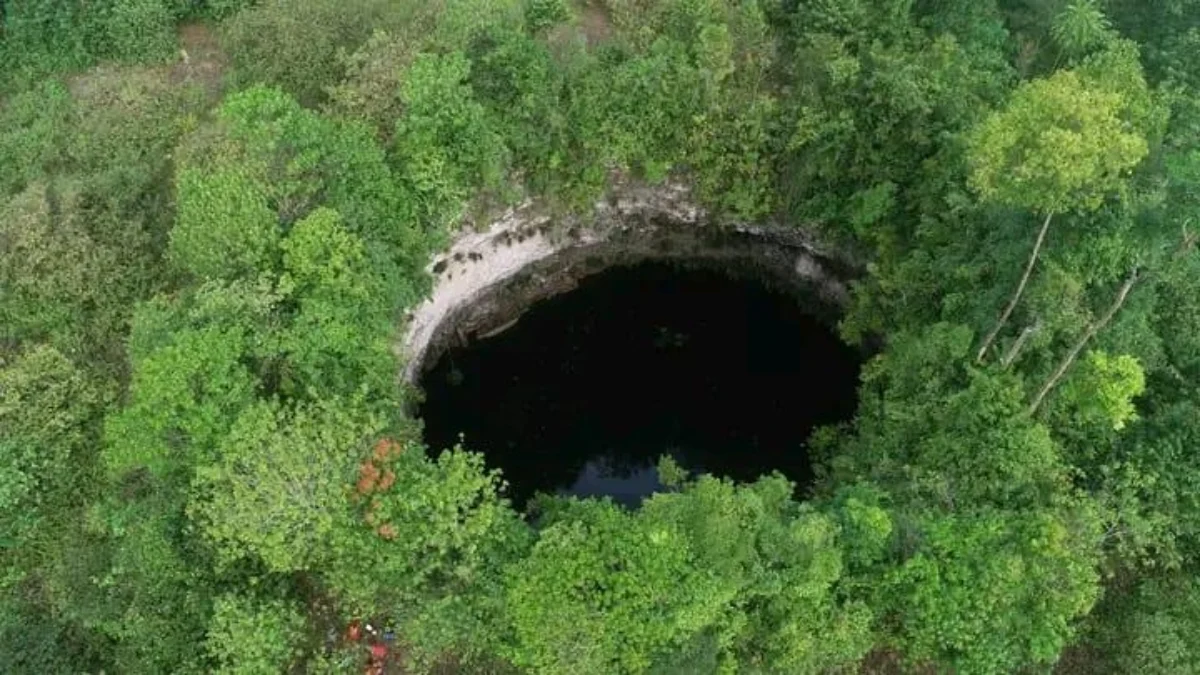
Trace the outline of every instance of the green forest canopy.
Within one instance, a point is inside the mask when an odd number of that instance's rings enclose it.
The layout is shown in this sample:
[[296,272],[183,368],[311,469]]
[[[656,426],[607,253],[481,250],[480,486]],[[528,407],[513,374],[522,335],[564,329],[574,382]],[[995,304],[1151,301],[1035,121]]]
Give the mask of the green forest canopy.
[[[9,0],[0,4],[0,654],[9,673],[355,672],[366,656],[336,637],[353,618],[387,617],[395,624],[409,672],[580,674],[927,672],[1197,673],[1200,653],[1200,193],[1200,0]],[[680,481],[633,512],[604,501],[545,498],[527,520],[506,502],[502,479],[466,448],[423,448],[391,348],[404,312],[431,287],[422,268],[452,227],[531,194],[576,211],[602,196],[613,176],[688,182],[713,213],[805,226],[870,262],[840,326],[845,340],[885,345],[864,369],[856,420],[813,438],[822,477],[803,503],[778,474],[744,485],[708,477]]]

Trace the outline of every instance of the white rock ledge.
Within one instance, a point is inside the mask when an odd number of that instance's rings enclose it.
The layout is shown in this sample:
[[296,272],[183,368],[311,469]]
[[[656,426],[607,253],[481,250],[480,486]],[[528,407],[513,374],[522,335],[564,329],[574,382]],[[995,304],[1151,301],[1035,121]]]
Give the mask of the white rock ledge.
[[468,230],[456,234],[446,250],[434,256],[427,268],[435,280],[430,296],[410,311],[396,348],[405,364],[401,376],[412,385],[448,346],[497,334],[515,323],[527,308],[538,301],[573,289],[580,279],[613,266],[654,260],[719,269],[733,276],[747,276],[795,295],[813,313],[834,320],[847,298],[846,279],[853,275],[854,265],[821,249],[812,233],[799,228],[767,224],[750,225],[715,221],[694,202],[687,187],[673,182],[657,186],[625,185],[613,189],[605,200],[596,203],[590,214],[554,217],[533,200],[511,209],[483,231]]

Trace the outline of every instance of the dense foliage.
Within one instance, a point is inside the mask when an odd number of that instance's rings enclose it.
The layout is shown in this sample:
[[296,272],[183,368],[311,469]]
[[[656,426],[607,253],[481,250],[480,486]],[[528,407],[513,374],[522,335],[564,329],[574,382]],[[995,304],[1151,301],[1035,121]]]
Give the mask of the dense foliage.
[[[822,673],[891,666],[964,675],[1034,671],[1056,665],[1069,672],[1193,673],[1200,661],[1200,257],[1200,1],[1166,0],[12,0],[0,4],[0,656],[4,672],[351,672],[364,662],[340,636],[351,620],[384,617],[394,626],[410,671],[569,673]],[[541,498],[525,518],[507,502],[503,479],[467,448],[423,448],[392,346],[405,311],[430,289],[423,266],[454,227],[532,194],[564,210],[586,208],[617,179],[687,181],[708,208],[733,220],[771,219],[810,229],[867,262],[841,326],[845,340],[883,345],[864,371],[856,420],[813,438],[822,477],[804,502],[778,474],[747,484],[682,475],[634,512],[601,500]]]

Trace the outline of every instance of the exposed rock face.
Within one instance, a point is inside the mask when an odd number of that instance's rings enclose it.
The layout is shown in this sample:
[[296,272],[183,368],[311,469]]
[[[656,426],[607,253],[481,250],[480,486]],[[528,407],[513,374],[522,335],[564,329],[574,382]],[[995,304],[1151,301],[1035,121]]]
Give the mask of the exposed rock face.
[[814,313],[833,319],[847,299],[846,279],[851,275],[852,264],[822,249],[810,233],[798,228],[767,224],[749,225],[715,221],[693,201],[687,187],[672,183],[656,186],[624,186],[617,188],[589,214],[562,217],[549,215],[533,201],[510,210],[483,231],[464,231],[455,236],[447,250],[434,257],[428,268],[435,278],[431,296],[412,310],[396,348],[404,360],[403,379],[413,384],[448,346],[497,334],[515,323],[527,308],[540,300],[571,290],[582,278],[614,266],[650,261],[671,261],[682,265],[712,267],[734,276],[747,276],[793,295]]

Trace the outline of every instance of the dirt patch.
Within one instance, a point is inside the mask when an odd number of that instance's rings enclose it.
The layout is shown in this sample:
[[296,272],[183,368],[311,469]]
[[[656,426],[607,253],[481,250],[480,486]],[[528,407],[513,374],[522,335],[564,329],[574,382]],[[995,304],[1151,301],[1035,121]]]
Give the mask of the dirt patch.
[[96,66],[86,71],[66,78],[68,89],[75,100],[86,107],[100,107],[115,106],[132,101],[157,98],[167,85],[164,67],[136,66],[105,63]]
[[1108,664],[1100,653],[1094,649],[1085,645],[1075,645],[1066,647],[1053,671],[1054,675],[1085,675],[1097,673],[1108,672]]
[[179,60],[170,66],[169,78],[172,84],[189,84],[198,85],[215,98],[219,96],[227,60],[211,27],[202,23],[187,23],[179,27]]
[[70,77],[67,81],[69,90],[76,100],[89,105],[109,105],[145,97],[156,98],[165,90],[195,87],[203,93],[205,102],[211,104],[220,99],[226,60],[211,29],[206,24],[190,23],[179,27],[179,47],[176,60],[158,65],[135,65],[112,63],[102,63],[86,71]]
[[579,24],[589,46],[596,46],[609,40],[613,33],[613,28],[607,12],[601,7],[589,4],[580,9],[579,18]]
[[937,669],[930,665],[906,664],[900,652],[888,649],[875,649],[868,654],[861,663],[859,670],[860,675],[936,675]]

